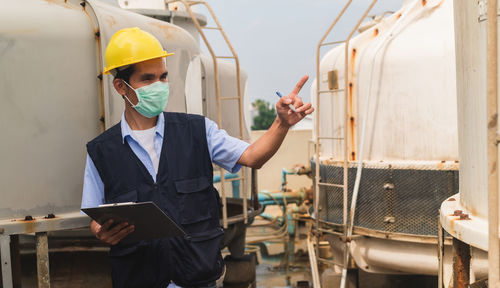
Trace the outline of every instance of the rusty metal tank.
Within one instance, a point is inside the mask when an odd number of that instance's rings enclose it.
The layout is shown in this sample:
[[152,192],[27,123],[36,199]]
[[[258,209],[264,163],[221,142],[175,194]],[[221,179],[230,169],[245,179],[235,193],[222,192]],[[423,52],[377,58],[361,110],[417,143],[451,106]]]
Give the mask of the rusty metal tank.
[[[0,227],[5,234],[12,234],[73,228],[88,225],[88,218],[79,213],[86,151],[85,143],[119,121],[123,110],[123,101],[113,88],[111,76],[102,74],[104,50],[111,36],[121,28],[136,26],[155,35],[167,51],[174,52],[175,56],[167,58],[171,95],[166,111],[185,112],[203,114],[215,120],[216,110],[213,78],[212,59],[201,52],[199,40],[193,29],[188,29],[166,22],[172,19],[186,23],[191,20],[187,13],[165,10],[149,16],[162,16],[154,18],[121,8],[115,1],[30,0],[26,1],[3,1],[0,14],[0,98],[3,104],[0,108],[0,125],[3,137],[0,146],[3,160],[0,165],[0,182],[2,186],[0,206]],[[222,97],[236,95],[234,64],[223,62],[219,64]],[[236,119],[237,101],[228,101],[222,104],[222,123],[232,123]],[[232,135],[240,135],[237,124],[223,126]],[[207,22],[203,15],[197,14],[198,19],[203,25]],[[241,83],[246,87],[247,77],[243,71]],[[28,215],[36,219],[28,222],[22,221]],[[56,218],[44,219],[48,214],[53,214]],[[150,9],[143,14],[155,12]],[[248,125],[244,133],[248,136]]]
[[[319,205],[318,219],[327,227],[342,231],[343,219],[343,189],[329,184],[343,184],[343,169],[344,141],[348,141],[348,181],[347,210],[350,206],[360,161],[362,172],[360,180],[354,220],[354,233],[357,237],[351,243],[350,252],[359,267],[365,271],[377,273],[410,273],[438,275],[437,241],[439,209],[442,201],[452,195],[458,193],[459,177],[455,48],[453,0],[433,1],[406,1],[400,10],[377,20],[365,22],[361,31],[349,41],[349,49],[345,55],[345,45],[341,44],[327,52],[321,61],[318,78],[320,94],[319,135],[326,138],[321,141],[319,163],[312,159],[313,172],[318,163],[320,182],[326,183],[317,190]],[[329,234],[329,241],[341,260],[343,246],[338,237]],[[348,105],[345,111],[344,93],[347,89]],[[316,84],[312,84],[312,95],[316,95]],[[349,75],[345,75],[345,65],[348,65]],[[348,120],[344,127],[345,112]]]

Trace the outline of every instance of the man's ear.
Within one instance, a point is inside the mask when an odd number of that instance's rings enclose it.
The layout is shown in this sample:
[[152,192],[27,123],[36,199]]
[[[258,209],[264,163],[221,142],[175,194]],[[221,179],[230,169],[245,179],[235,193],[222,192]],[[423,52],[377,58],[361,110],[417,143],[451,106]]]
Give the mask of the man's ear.
[[127,88],[122,79],[118,78],[116,78],[113,80],[113,84],[116,91],[121,95],[125,95],[127,90],[125,89]]

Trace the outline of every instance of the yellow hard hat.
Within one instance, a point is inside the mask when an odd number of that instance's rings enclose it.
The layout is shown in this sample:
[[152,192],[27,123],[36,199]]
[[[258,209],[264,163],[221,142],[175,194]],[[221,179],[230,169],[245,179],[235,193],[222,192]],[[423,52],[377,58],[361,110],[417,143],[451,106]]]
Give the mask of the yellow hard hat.
[[107,46],[105,53],[105,63],[104,74],[109,74],[112,69],[133,64],[152,59],[165,57],[175,54],[173,53],[167,53],[162,47],[160,42],[151,34],[136,27],[135,27],[118,30],[111,38]]

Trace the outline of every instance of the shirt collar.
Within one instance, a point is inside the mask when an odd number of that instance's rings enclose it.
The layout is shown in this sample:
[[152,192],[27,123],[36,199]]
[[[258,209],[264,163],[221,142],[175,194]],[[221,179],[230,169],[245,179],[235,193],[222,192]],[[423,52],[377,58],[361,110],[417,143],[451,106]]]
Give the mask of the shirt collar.
[[[125,139],[127,136],[131,137],[135,140],[132,133],[132,130],[129,125],[126,121],[124,112],[122,115],[121,122],[122,143],[124,144],[125,143]],[[165,122],[164,115],[165,114],[161,113],[158,115],[158,119],[157,121],[155,130],[155,134],[160,136],[162,139],[164,135],[164,128]]]

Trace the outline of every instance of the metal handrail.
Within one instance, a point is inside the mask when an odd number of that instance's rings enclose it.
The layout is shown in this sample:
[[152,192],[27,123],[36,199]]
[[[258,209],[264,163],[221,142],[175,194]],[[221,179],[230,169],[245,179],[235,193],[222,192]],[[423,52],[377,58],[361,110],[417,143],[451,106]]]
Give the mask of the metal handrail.
[[[206,7],[215,23],[217,28],[221,33],[232,55],[231,59],[234,59],[236,67],[237,89],[237,96],[239,112],[239,119],[240,139],[244,139],[244,130],[243,107],[241,81],[241,77],[239,59],[227,36],[210,5],[205,1],[173,0],[164,2],[167,4],[178,2],[183,3],[193,22],[204,42],[213,60],[216,96],[217,102],[217,123],[220,129],[222,127],[221,106],[221,102],[224,100],[232,100],[221,97],[220,89],[219,74],[217,59],[220,58],[230,58],[226,56],[217,56],[203,31],[203,29],[191,8],[191,6],[202,4]],[[221,177],[221,195],[223,207],[223,227],[227,228],[228,224],[227,219],[227,197],[225,191],[225,181],[224,177]],[[241,181],[243,186],[242,191],[242,198],[247,200],[246,173],[246,168],[242,173]],[[248,221],[247,201],[243,201],[243,209],[244,223],[246,224]],[[224,175],[224,169],[219,166],[220,175]],[[208,29],[214,29],[214,27],[208,27]]]
[[[314,209],[316,216],[316,229],[319,229],[319,190],[320,174],[319,176],[320,161],[319,157],[320,151],[320,139],[321,139],[319,131],[320,115],[320,78],[320,50],[322,46],[336,44],[346,42],[344,41],[339,41],[324,43],[325,40],[335,26],[342,17],[347,9],[351,4],[353,0],[349,0],[344,6],[318,43],[316,51],[316,123],[315,132],[316,136],[315,147],[315,190]],[[344,195],[347,195],[347,184],[346,173],[348,165],[347,164],[347,157],[344,157]],[[312,262],[313,275],[319,275],[317,263],[315,257],[311,257],[314,258]],[[345,210],[347,206],[347,197],[344,200],[344,225],[346,225],[347,217],[347,211]],[[316,255],[319,255],[319,237],[316,237]],[[347,135],[344,135],[344,148],[347,152]],[[314,287],[320,287],[320,282],[316,279]],[[344,126],[347,126],[347,118],[345,118]],[[311,244],[310,250],[309,254],[313,248]],[[347,91],[347,85],[344,90]],[[347,115],[347,111],[343,112]]]

